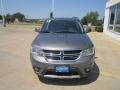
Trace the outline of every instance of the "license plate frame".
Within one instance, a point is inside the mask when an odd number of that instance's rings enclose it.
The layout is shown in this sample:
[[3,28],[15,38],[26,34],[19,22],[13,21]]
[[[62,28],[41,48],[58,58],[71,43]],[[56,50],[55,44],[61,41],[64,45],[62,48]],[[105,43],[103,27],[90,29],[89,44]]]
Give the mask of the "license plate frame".
[[63,66],[55,66],[55,72],[62,73],[69,73],[70,71],[70,70],[69,66],[61,65]]

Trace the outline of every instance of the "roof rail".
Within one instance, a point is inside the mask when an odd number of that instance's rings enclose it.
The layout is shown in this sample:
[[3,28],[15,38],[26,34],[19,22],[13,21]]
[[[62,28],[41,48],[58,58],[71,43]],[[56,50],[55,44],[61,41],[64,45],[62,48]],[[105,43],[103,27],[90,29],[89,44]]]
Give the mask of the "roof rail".
[[80,19],[79,18],[74,16],[74,17],[71,18],[78,21],[80,21]]

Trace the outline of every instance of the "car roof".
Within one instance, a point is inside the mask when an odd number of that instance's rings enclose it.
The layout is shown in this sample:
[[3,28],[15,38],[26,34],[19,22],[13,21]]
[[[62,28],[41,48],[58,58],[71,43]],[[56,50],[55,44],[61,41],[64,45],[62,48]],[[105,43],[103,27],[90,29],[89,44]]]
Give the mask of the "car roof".
[[60,17],[62,18],[49,18],[46,20],[65,20],[70,21],[79,20],[80,22],[79,18],[75,17],[70,18],[66,17],[68,18],[64,17],[65,18]]

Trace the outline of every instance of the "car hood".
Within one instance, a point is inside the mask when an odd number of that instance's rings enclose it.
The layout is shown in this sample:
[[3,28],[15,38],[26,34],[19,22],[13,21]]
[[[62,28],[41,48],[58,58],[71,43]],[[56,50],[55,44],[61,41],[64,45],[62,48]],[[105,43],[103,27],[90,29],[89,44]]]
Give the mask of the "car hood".
[[50,50],[82,50],[87,49],[93,47],[93,45],[91,41],[87,35],[85,34],[65,34],[61,33],[63,34],[59,33],[60,34],[56,33],[42,33],[38,35],[33,42],[32,46],[36,45],[40,47],[41,49]]

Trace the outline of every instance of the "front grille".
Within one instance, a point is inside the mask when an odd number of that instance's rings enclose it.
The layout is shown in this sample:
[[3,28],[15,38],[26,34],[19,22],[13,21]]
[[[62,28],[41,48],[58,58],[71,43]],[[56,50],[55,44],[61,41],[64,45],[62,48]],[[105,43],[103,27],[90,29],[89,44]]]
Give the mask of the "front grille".
[[44,50],[42,51],[46,54],[52,54],[50,53],[55,54],[60,54],[60,51],[54,51],[48,50]]
[[47,59],[56,60],[60,60],[60,57],[58,56],[46,56]]
[[81,51],[80,50],[77,50],[73,51],[64,51],[64,54],[80,54]]
[[47,60],[75,60],[79,58],[81,50],[77,50],[67,51],[62,51],[48,50],[43,50],[44,55]]
[[64,60],[75,60],[79,57],[77,56],[66,56],[65,55]]

